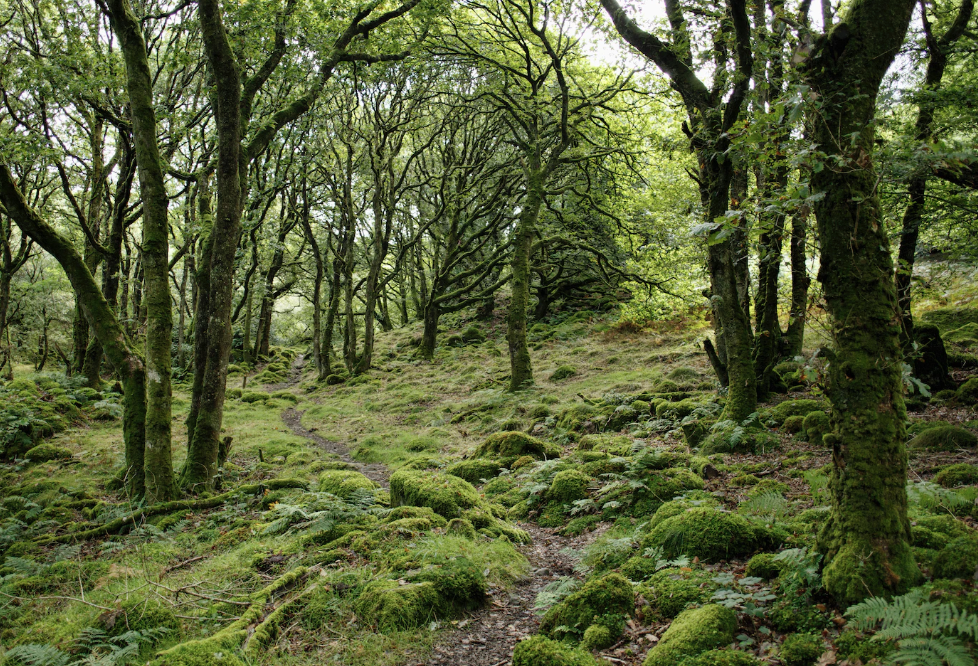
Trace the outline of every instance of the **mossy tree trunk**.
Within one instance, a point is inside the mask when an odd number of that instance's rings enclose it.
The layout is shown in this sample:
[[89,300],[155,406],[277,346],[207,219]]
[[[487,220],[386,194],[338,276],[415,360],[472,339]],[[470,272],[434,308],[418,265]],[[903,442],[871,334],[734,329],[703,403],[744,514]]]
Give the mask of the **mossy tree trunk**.
[[730,189],[733,176],[733,156],[729,155],[730,139],[728,132],[738,120],[749,90],[753,64],[750,27],[745,0],[729,0],[729,14],[735,64],[727,94],[723,94],[727,75],[726,50],[717,50],[713,56],[720,59],[717,69],[725,77],[714,81],[714,91],[707,87],[694,70],[690,36],[682,7],[677,3],[667,2],[666,11],[671,30],[671,42],[665,42],[638,27],[616,0],[601,0],[601,4],[612,19],[616,29],[625,40],[655,64],[668,78],[672,87],[680,94],[687,109],[688,120],[683,127],[689,137],[698,161],[697,179],[707,224],[715,228],[708,236],[708,267],[711,283],[710,297],[720,349],[726,359],[710,344],[705,345],[720,378],[728,380],[728,398],[722,418],[741,421],[755,411],[757,403],[756,380],[752,355],[752,331],[744,300],[745,292],[744,231],[741,224],[724,221],[730,200]]
[[112,27],[119,39],[124,55],[133,126],[133,137],[143,205],[142,226],[142,250],[145,278],[147,317],[146,340],[146,430],[144,464],[146,501],[151,504],[171,500],[177,495],[171,459],[171,397],[172,311],[169,285],[168,202],[162,163],[158,148],[156,118],[153,102],[152,80],[140,23],[133,14],[128,0],[108,0]]
[[516,229],[511,263],[512,293],[507,316],[507,337],[511,371],[509,391],[518,391],[533,384],[532,364],[527,339],[527,322],[529,305],[531,272],[530,267],[532,248],[536,225],[543,200],[544,177],[539,154],[535,145],[527,167],[526,192]]
[[810,283],[807,268],[806,244],[809,210],[806,208],[795,213],[791,221],[790,252],[791,280],[791,297],[788,326],[783,339],[785,354],[790,358],[800,355],[803,349],[808,303],[808,291]]
[[819,536],[818,547],[825,556],[823,584],[843,608],[871,596],[902,593],[921,578],[911,552],[906,489],[905,410],[901,372],[900,321],[893,279],[893,263],[879,201],[876,195],[877,179],[873,166],[875,101],[884,75],[903,42],[916,0],[857,0],[849,5],[842,21],[818,41],[805,67],[806,77],[821,100],[812,138],[832,158],[811,177],[814,191],[825,195],[814,207],[821,246],[820,280],[832,323],[833,352],[830,358],[828,394],[833,407],[833,431],[823,438],[833,451],[832,512]]
[[[902,323],[904,348],[909,351],[914,340],[913,323],[911,313],[911,283],[918,239],[923,218],[928,177],[926,166],[920,166],[908,183],[908,206],[903,217],[895,279]],[[957,15],[948,30],[939,38],[934,35],[924,6],[922,16],[927,49],[929,57],[923,85],[925,95],[934,93],[940,87],[947,64],[949,48],[962,36],[967,27],[974,9],[974,0],[962,0]],[[935,102],[924,97],[919,105],[915,129],[915,138],[918,144],[927,144],[932,141],[935,110]]]
[[71,241],[60,234],[46,222],[27,204],[8,167],[0,163],[0,199],[7,213],[27,236],[55,258],[64,270],[91,329],[101,340],[107,357],[122,379],[124,394],[123,434],[125,449],[125,477],[127,490],[132,497],[142,497],[144,490],[144,463],[146,403],[145,378],[145,366],[139,354],[133,349],[124,329],[104,297],[82,256],[76,251]]
[[211,207],[212,200],[209,185],[209,176],[206,174],[198,180],[198,215],[200,222],[200,235],[194,280],[194,289],[196,293],[193,322],[194,332],[193,365],[194,369],[190,407],[186,421],[187,431],[188,452],[192,449],[197,420],[200,409],[204,378],[203,370],[207,361],[207,339],[210,284],[210,258],[212,247],[212,238],[211,229],[213,218]]

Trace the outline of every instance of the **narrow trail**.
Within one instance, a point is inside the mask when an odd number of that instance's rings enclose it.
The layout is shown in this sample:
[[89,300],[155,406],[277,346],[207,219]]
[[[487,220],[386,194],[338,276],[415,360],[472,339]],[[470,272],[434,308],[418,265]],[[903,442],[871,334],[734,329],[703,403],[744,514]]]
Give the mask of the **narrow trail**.
[[534,600],[545,586],[561,577],[573,575],[574,562],[570,556],[561,551],[568,547],[578,551],[596,536],[592,533],[577,537],[562,537],[555,530],[531,524],[519,524],[532,536],[532,543],[518,548],[529,560],[531,567],[529,574],[510,591],[490,590],[490,603],[457,623],[458,629],[445,635],[426,660],[412,662],[412,666],[505,666],[511,663],[512,652],[517,642],[530,635],[536,633],[540,618],[534,610]]
[[[389,480],[390,472],[384,464],[366,464],[356,461],[351,457],[348,447],[341,443],[328,440],[304,427],[301,420],[304,412],[291,407],[283,411],[281,415],[282,421],[295,435],[310,440],[316,447],[334,455],[370,479],[378,483],[385,489],[389,488]],[[295,387],[301,379],[303,371],[306,365],[304,355],[300,354],[296,356],[291,366],[288,379],[281,384],[266,385],[267,390],[286,390]]]
[[[532,543],[518,547],[530,563],[529,573],[510,590],[490,589],[488,604],[453,623],[458,628],[445,634],[426,659],[412,662],[412,666],[506,666],[510,664],[515,643],[537,632],[540,617],[534,610],[535,599],[544,587],[561,577],[573,575],[574,560],[564,549],[580,550],[596,537],[596,533],[587,533],[578,537],[563,537],[556,530],[528,523],[519,525],[531,535]],[[308,439],[318,448],[334,455],[386,489],[389,485],[390,470],[383,464],[365,464],[354,460],[345,444],[329,440],[306,428],[302,423],[303,411],[290,407],[282,412],[282,421],[295,435]],[[271,390],[292,389],[301,379],[305,359],[300,355],[294,360],[287,382],[267,386]]]

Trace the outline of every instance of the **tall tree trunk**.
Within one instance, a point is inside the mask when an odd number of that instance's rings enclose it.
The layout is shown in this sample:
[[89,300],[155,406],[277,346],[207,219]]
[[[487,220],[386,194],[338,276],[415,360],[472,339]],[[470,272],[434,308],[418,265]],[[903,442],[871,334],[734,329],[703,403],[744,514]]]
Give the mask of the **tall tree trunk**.
[[810,281],[807,269],[806,245],[809,210],[806,208],[795,213],[792,217],[790,247],[791,283],[791,301],[788,326],[784,336],[785,353],[790,359],[802,354],[808,306],[808,292]]
[[822,102],[812,138],[831,158],[812,178],[813,191],[825,194],[814,206],[821,246],[820,279],[831,320],[834,345],[830,364],[828,394],[832,404],[832,431],[824,439],[831,448],[834,462],[830,485],[833,497],[832,511],[818,538],[818,547],[825,556],[822,584],[843,608],[871,596],[903,593],[921,579],[910,549],[911,536],[907,510],[907,463],[899,317],[889,244],[876,191],[877,182],[872,160],[875,135],[875,101],[883,78],[904,39],[916,0],[856,0],[849,4],[844,20],[818,42],[806,66],[806,77]]
[[533,153],[528,169],[526,197],[518,220],[511,266],[512,276],[512,294],[507,317],[507,337],[510,359],[511,376],[509,391],[519,391],[533,384],[532,364],[527,341],[527,323],[530,293],[532,244],[535,233],[536,224],[543,201],[543,189],[544,185],[539,155]]
[[210,273],[212,242],[211,226],[212,227],[211,195],[206,175],[199,182],[198,206],[201,223],[200,238],[198,245],[199,253],[195,262],[197,267],[194,282],[196,296],[193,322],[194,326],[194,341],[193,360],[194,372],[190,406],[186,423],[188,430],[188,452],[192,444],[201,403],[204,380],[204,371],[207,361],[207,334],[210,291]]
[[[925,208],[925,198],[927,186],[927,171],[923,167],[910,178],[908,185],[909,204],[904,214],[895,277],[900,314],[902,323],[904,348],[910,351],[914,339],[911,309],[911,285],[918,238]],[[941,38],[934,37],[926,12],[926,3],[921,3],[923,21],[929,58],[924,81],[924,93],[932,93],[939,89],[947,63],[947,51],[964,33],[974,9],[974,0],[962,0],[956,19]],[[935,107],[933,100],[923,99],[919,105],[915,128],[917,144],[926,144],[931,141]]]
[[153,105],[153,86],[140,24],[132,12],[128,0],[108,0],[111,11],[110,18],[114,31],[118,35],[126,63],[127,79],[133,125],[133,137],[143,204],[142,227],[142,252],[146,285],[147,326],[146,339],[146,432],[144,465],[146,499],[149,504],[173,499],[177,494],[171,459],[171,392],[172,310],[169,286],[168,249],[168,198],[156,133],[156,117]]

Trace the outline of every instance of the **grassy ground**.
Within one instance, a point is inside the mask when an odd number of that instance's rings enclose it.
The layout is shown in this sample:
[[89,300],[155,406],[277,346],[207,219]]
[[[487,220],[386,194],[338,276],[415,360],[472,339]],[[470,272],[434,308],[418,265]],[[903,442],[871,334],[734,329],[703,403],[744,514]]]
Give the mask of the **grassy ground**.
[[[118,534],[54,544],[45,539],[113,520],[138,507],[106,489],[121,464],[121,424],[83,418],[48,441],[71,452],[71,459],[37,463],[11,462],[0,469],[0,641],[19,666],[63,666],[81,658],[109,665],[145,660],[176,645],[162,663],[198,666],[245,663],[418,664],[471,607],[502,595],[531,570],[519,547],[522,520],[572,534],[594,531],[591,545],[575,554],[576,572],[554,580],[540,604],[558,615],[581,584],[622,572],[633,583],[637,601],[623,612],[612,643],[590,645],[615,663],[642,663],[684,604],[667,604],[652,582],[665,569],[676,580],[696,579],[691,605],[720,601],[738,613],[737,649],[768,663],[786,663],[784,637],[797,633],[814,635],[820,652],[845,649],[845,619],[820,593],[816,580],[756,576],[747,562],[754,553],[796,550],[795,574],[813,566],[810,548],[828,502],[827,452],[814,434],[806,441],[767,411],[754,449],[706,457],[690,446],[697,419],[708,428],[717,411],[716,384],[699,344],[708,324],[693,318],[641,328],[584,313],[531,330],[536,387],[515,395],[505,391],[508,368],[503,330],[486,326],[487,341],[439,348],[433,363],[419,362],[411,353],[420,331],[415,325],[379,335],[376,370],[333,387],[315,383],[311,370],[268,389],[252,376],[239,394],[245,375],[232,374],[224,424],[234,444],[222,478],[223,489],[251,488],[225,497],[219,506],[164,512]],[[959,488],[931,484],[934,474],[951,463],[978,463],[974,447],[914,451],[911,458],[913,516],[925,525],[915,553],[928,574],[954,529],[973,534],[974,482]],[[675,507],[735,516],[749,531],[692,554],[655,531]],[[390,492],[364,480],[338,492],[340,481],[356,477],[344,460],[289,430],[281,415],[289,407],[301,411],[303,427],[346,447],[356,462],[386,465],[394,473]],[[552,446],[543,460],[480,454],[493,471],[472,467],[479,446],[496,432],[527,432]],[[445,481],[458,504],[457,513],[427,501],[441,491],[418,484],[419,509],[389,508],[417,484],[447,479],[446,469],[473,481],[475,489]],[[973,404],[945,397],[914,418],[923,423],[940,418],[975,429]],[[184,460],[187,386],[177,385],[174,401],[174,461]],[[236,627],[248,617],[247,632],[268,637],[218,644],[212,639],[192,655],[186,644]],[[256,594],[292,572],[298,582],[266,598]],[[548,631],[575,644],[588,626]],[[787,399],[818,398],[817,386],[802,385]],[[939,529],[931,518],[954,515],[954,525]],[[293,361],[286,351],[275,363],[279,374]]]

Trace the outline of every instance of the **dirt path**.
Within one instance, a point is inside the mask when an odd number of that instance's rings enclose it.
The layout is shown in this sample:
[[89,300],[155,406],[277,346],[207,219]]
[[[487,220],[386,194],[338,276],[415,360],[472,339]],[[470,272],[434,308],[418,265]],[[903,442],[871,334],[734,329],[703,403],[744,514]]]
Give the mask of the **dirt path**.
[[282,413],[282,420],[295,435],[306,438],[319,448],[335,455],[358,471],[385,488],[389,487],[388,481],[390,473],[386,466],[379,464],[366,464],[355,461],[351,456],[348,449],[344,444],[325,439],[316,433],[306,429],[302,424],[301,419],[303,412],[290,407]]
[[528,531],[533,539],[532,543],[519,548],[531,563],[530,575],[510,591],[491,590],[490,603],[458,622],[458,629],[446,635],[425,661],[413,662],[416,666],[505,666],[510,663],[515,643],[536,632],[540,617],[534,612],[534,602],[539,592],[548,584],[563,576],[573,575],[573,560],[561,551],[565,548],[579,549],[594,539],[594,534],[587,534],[581,537],[562,537],[553,530],[530,524],[520,524],[522,528]]

